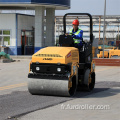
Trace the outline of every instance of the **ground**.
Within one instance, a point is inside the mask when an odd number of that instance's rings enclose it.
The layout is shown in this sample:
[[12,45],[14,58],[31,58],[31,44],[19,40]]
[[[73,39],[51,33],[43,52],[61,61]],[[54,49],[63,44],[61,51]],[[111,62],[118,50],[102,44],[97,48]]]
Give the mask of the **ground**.
[[[23,59],[25,60],[20,60],[20,62],[8,63],[0,63],[0,116],[0,120],[3,120],[8,118],[21,120],[74,120],[72,119],[79,120],[102,120],[119,120],[120,118],[119,112],[120,108],[120,102],[119,104],[120,96],[120,67],[114,66],[115,67],[105,66],[96,66],[96,84],[95,89],[91,92],[89,93],[77,92],[75,96],[70,98],[66,97],[44,96],[33,96],[28,92],[27,87],[27,83],[28,79],[27,77],[29,70],[29,65],[30,59]],[[101,104],[103,108],[99,109],[96,109],[96,106],[100,106]],[[87,108],[91,106],[93,108],[94,105],[95,109]]]

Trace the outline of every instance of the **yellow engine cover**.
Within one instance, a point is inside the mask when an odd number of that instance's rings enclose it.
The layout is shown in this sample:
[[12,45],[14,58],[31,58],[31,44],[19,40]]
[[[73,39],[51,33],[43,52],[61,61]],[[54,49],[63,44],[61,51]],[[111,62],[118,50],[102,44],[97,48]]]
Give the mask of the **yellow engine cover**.
[[66,64],[76,62],[74,63],[79,63],[79,52],[77,48],[71,47],[47,47],[45,48],[44,48],[40,50],[32,56],[32,61],[30,62],[35,63],[37,62],[42,63],[54,63],[52,64],[57,63]]

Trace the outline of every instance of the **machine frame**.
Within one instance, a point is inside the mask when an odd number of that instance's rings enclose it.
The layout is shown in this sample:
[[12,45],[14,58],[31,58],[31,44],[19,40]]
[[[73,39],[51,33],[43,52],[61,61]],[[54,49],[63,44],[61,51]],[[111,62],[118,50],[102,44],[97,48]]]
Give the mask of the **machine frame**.
[[[72,96],[75,94],[76,90],[85,90],[90,91],[94,89],[95,83],[95,64],[93,60],[92,59],[92,46],[93,38],[92,21],[92,17],[90,14],[86,13],[68,13],[64,15],[63,19],[64,31],[64,35],[59,36],[59,40],[60,46],[46,48],[45,52],[44,53],[46,54],[40,54],[40,52],[34,54],[32,58],[33,59],[35,59],[30,62],[30,67],[29,69],[30,73],[28,74],[28,78],[30,78],[30,82],[28,84],[28,88],[30,93],[34,95],[35,94],[39,94],[46,95],[44,94],[51,95],[68,96]],[[70,35],[67,36],[65,35],[66,31],[66,17],[69,15],[85,15],[89,16],[90,20],[90,41],[86,44],[83,40],[83,46],[80,51],[76,48],[72,46],[74,46],[73,39]],[[62,54],[60,55],[53,55],[51,50],[58,50],[58,48],[64,50],[70,51],[70,55],[69,53],[65,54],[67,55],[64,59],[66,61],[71,61],[63,64],[58,62],[59,63],[56,63],[58,59],[62,60],[61,57],[61,55],[65,53],[60,53]],[[72,60],[73,56],[72,55],[73,51],[77,56],[75,58],[79,60]],[[54,71],[58,68],[62,69],[61,70],[61,72],[57,71]],[[48,54],[49,49],[52,53]],[[42,69],[36,70],[37,67]],[[37,62],[38,60],[36,59],[39,59],[39,62]],[[51,58],[54,57],[55,59]],[[62,45],[65,44],[67,45]],[[68,46],[68,50],[67,48]]]

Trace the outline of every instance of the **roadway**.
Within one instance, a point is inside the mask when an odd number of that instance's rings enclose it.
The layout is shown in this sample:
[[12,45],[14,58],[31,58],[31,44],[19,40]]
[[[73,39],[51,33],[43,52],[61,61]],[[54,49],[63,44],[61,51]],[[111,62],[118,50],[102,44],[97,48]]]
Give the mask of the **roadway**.
[[[0,63],[0,108],[0,120],[11,119],[15,119],[19,118],[22,120],[22,116],[25,120],[29,120],[29,117],[24,118],[24,116],[31,114],[29,113],[34,113],[35,111],[44,110],[48,108],[50,108],[62,103],[66,103],[65,102],[79,99],[84,98],[87,96],[93,96],[98,93],[103,93],[101,92],[107,91],[112,88],[119,88],[120,86],[120,77],[119,75],[120,71],[120,67],[112,67],[106,66],[108,67],[102,66],[96,67],[96,85],[94,91],[93,91],[89,93],[85,92],[86,93],[81,92],[76,94],[75,96],[70,98],[69,97],[65,97],[45,96],[31,96],[27,90],[27,83],[28,79],[27,77],[29,69],[29,64],[30,60],[25,59],[27,60],[25,60],[21,60],[20,62],[8,63]],[[37,120],[35,118],[31,120]]]

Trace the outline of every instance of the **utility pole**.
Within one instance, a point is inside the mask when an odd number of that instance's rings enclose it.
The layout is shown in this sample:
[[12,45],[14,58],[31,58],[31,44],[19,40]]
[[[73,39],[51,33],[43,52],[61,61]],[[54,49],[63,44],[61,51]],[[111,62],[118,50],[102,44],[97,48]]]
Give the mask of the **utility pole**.
[[101,16],[99,16],[99,39],[100,41],[100,37],[101,25]]
[[118,41],[119,39],[119,24],[118,26]]
[[56,44],[56,29],[57,31],[56,26],[56,16],[55,19],[55,46]]
[[104,7],[104,26],[103,39],[103,59],[104,57],[104,47],[105,35],[105,24],[106,12],[106,0],[105,0]]

